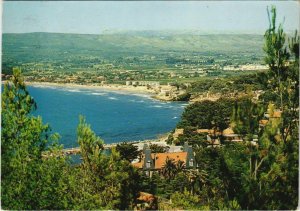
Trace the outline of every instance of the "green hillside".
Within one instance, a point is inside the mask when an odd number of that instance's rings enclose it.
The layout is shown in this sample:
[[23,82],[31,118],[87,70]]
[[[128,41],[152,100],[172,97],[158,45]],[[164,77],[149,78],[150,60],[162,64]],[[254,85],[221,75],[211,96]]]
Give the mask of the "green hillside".
[[219,54],[227,54],[228,56],[238,54],[249,54],[259,56],[263,55],[261,47],[263,42],[263,36],[259,35],[191,35],[185,34],[175,35],[171,34],[164,35],[151,33],[115,34],[93,35],[68,34],[48,33],[27,33],[25,34],[3,34],[3,62],[5,63],[13,60],[17,62],[57,61],[62,61],[69,59],[73,56],[94,56],[106,59],[117,58],[121,56],[137,56],[143,54],[151,54],[156,55],[174,53],[172,54],[193,53],[206,55]]

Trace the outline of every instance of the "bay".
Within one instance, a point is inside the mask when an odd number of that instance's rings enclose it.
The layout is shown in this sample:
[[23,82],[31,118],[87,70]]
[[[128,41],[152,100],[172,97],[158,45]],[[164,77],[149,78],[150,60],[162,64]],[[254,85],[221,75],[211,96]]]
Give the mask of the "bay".
[[85,116],[87,121],[98,136],[99,136],[107,143],[116,143],[126,141],[136,141],[156,138],[160,134],[164,134],[175,128],[178,122],[186,104],[178,102],[163,102],[153,99],[148,95],[134,94],[130,93],[109,91],[100,89],[96,89],[48,86],[28,86],[28,91],[35,100],[37,104],[37,110],[33,112],[33,115],[42,117],[44,123],[49,123],[53,132],[58,132],[61,137],[60,142],[66,148],[79,146],[77,145],[76,129],[79,122],[79,115]]

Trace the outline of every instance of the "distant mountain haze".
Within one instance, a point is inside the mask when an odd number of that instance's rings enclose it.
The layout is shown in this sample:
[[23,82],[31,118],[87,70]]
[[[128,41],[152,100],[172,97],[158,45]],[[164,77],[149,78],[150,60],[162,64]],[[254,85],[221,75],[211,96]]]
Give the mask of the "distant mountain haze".
[[4,33],[2,39],[3,63],[13,60],[20,62],[52,61],[64,59],[66,55],[84,55],[108,58],[116,58],[120,56],[128,55],[133,56],[143,54],[182,53],[193,53],[202,54],[219,53],[234,54],[245,53],[262,55],[263,35],[243,34],[211,34],[207,35],[187,34],[186,33],[178,34],[162,32],[146,31],[134,32],[111,34],[92,35],[80,34],[48,33],[24,33],[14,34]]

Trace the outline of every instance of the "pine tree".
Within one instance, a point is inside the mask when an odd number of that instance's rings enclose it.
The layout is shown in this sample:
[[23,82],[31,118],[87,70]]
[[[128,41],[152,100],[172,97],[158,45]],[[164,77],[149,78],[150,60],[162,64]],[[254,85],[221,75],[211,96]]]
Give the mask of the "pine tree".
[[[1,135],[1,199],[3,208],[8,209],[64,209],[67,204],[63,188],[64,184],[64,177],[65,159],[61,156],[60,147],[51,145],[52,140],[57,140],[57,135],[49,135],[49,125],[44,125],[41,118],[32,116],[31,113],[36,107],[34,100],[29,94],[26,87],[20,70],[14,68],[12,78],[4,86],[4,90],[2,94],[2,117],[1,122],[2,126]],[[43,153],[46,149],[52,152],[53,157],[43,158]]]
[[[284,84],[282,82],[286,80],[288,73],[288,60],[290,55],[287,49],[286,42],[286,34],[284,33],[282,23],[276,28],[276,8],[272,5],[270,12],[268,8],[267,10],[269,19],[269,29],[265,33],[264,38],[265,36],[265,43],[264,50],[266,53],[265,61],[269,66],[271,79],[270,77],[271,86],[275,92],[280,98],[280,106],[281,110],[284,110],[283,101]],[[271,17],[269,16],[271,12]]]

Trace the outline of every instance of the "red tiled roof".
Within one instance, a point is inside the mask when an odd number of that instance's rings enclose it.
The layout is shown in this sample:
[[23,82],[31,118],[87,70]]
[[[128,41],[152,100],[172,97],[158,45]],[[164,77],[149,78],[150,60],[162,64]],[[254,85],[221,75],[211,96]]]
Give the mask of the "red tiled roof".
[[259,123],[260,124],[265,126],[268,122],[268,120],[260,120]]
[[[172,159],[177,163],[180,160],[184,162],[186,162],[187,156],[187,152],[174,152],[170,153],[151,153],[151,158],[154,160],[155,157],[154,166],[155,164],[155,169],[161,169],[164,165],[167,158]],[[143,168],[144,160],[144,158],[141,162],[137,163],[132,163],[133,166],[137,168]]]
[[186,161],[187,156],[187,152],[176,152],[172,153],[152,153],[151,156],[153,160],[155,155],[155,169],[161,169],[164,165],[167,158],[172,159],[177,163],[180,160],[184,162]]
[[274,118],[280,118],[281,117],[281,113],[283,112],[280,111],[274,111],[273,115],[271,116]]
[[133,166],[137,168],[142,168],[143,166],[143,162],[139,162],[137,163],[132,163]]
[[144,192],[140,192],[140,195],[137,199],[141,201],[147,202],[151,202],[155,200],[155,196],[152,194],[151,194]]

